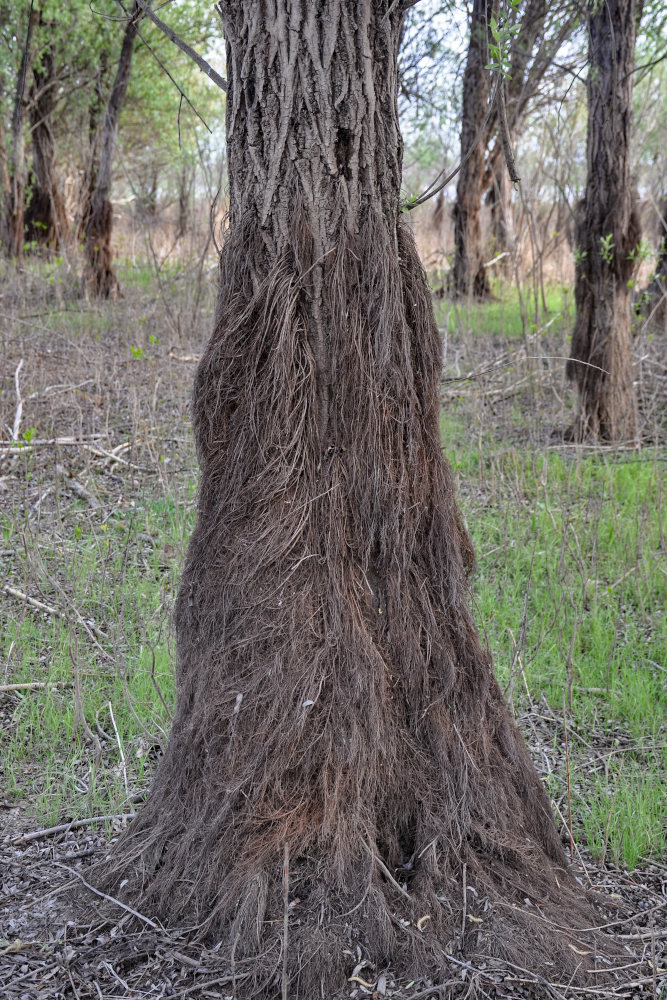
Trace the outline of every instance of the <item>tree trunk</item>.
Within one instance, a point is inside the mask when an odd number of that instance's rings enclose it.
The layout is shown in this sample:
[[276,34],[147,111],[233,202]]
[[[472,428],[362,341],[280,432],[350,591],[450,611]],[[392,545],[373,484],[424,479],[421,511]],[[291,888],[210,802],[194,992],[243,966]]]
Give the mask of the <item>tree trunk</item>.
[[104,93],[109,65],[109,54],[105,48],[100,54],[99,64],[95,82],[94,90],[89,109],[88,142],[88,151],[81,188],[80,201],[80,207],[75,222],[77,237],[85,239],[85,233],[90,221],[90,215],[98,178],[102,119],[104,111]]
[[109,297],[119,292],[119,285],[112,263],[111,236],[112,232],[113,211],[110,199],[114,150],[119,118],[128,86],[132,56],[141,14],[139,7],[134,2],[125,29],[116,74],[107,105],[101,141],[101,148],[95,188],[90,203],[90,207],[85,223],[85,244],[86,266],[84,274],[84,283],[89,293],[95,296]]
[[[276,998],[275,974],[283,946],[291,997],[338,996],[354,963],[345,956],[358,944],[369,960],[415,978],[444,974],[448,948],[498,955],[534,969],[582,974],[581,952],[573,953],[558,928],[591,926],[591,913],[569,874],[543,787],[503,700],[467,604],[472,548],[456,505],[452,473],[441,452],[439,395],[441,347],[425,275],[399,208],[402,152],[395,101],[402,8],[387,0],[311,1],[222,0],[228,66],[227,131],[230,194],[229,232],[222,251],[216,326],[195,377],[194,422],[201,474],[197,524],[191,540],[176,607],[178,701],[170,740],[144,805],[97,878],[108,892],[171,924],[195,926],[197,935],[217,943],[235,973],[235,998]],[[283,858],[289,859],[289,910],[284,910]]]
[[[59,185],[55,163],[55,144],[52,129],[53,114],[56,102],[56,83],[53,45],[47,45],[38,64],[33,69],[33,84],[31,90],[30,117],[33,164],[33,185],[25,215],[26,239],[53,250],[67,241],[68,226],[64,202]],[[44,25],[40,17],[40,24],[53,31],[53,25]]]
[[567,374],[577,385],[579,397],[578,415],[571,433],[578,440],[601,438],[610,441],[635,441],[638,433],[637,401],[633,383],[631,344],[632,309],[628,284],[635,267],[632,253],[639,241],[639,222],[634,208],[630,172],[630,153],[634,59],[636,28],[636,0],[609,0],[601,5],[591,0],[589,7],[589,50],[587,160],[587,180],[584,200],[579,207],[576,225],[576,274],[575,291],[576,311],[571,358],[567,364]]
[[10,185],[4,207],[2,242],[4,251],[7,256],[20,259],[23,253],[24,239],[24,206],[26,175],[25,167],[24,104],[25,81],[31,58],[32,37],[38,20],[38,14],[30,3],[26,28],[26,36],[18,73],[12,119],[12,137],[9,168]]
[[456,199],[453,211],[455,254],[452,276],[452,292],[456,296],[483,298],[490,296],[490,288],[484,265],[481,223],[481,204],[484,191],[485,157],[491,123],[481,132],[489,97],[489,73],[485,68],[489,61],[488,44],[490,19],[495,9],[496,0],[473,0],[471,16],[469,47],[464,75],[461,132],[461,155],[462,165],[458,175]]

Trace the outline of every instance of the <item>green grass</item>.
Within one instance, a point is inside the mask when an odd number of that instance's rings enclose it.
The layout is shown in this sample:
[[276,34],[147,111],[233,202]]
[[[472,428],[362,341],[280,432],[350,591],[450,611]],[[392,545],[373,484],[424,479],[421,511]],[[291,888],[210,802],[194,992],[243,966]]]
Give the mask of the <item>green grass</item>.
[[[81,525],[74,521],[71,537],[48,549],[42,535],[37,564],[31,567],[46,601],[69,609],[72,624],[54,616],[27,614],[19,602],[7,605],[8,621],[2,640],[4,662],[13,661],[12,683],[45,681],[49,687],[20,694],[11,736],[3,745],[4,785],[14,798],[31,793],[39,821],[47,823],[99,813],[113,813],[127,809],[124,769],[131,787],[142,784],[146,765],[158,744],[165,744],[175,695],[168,619],[193,503],[185,504],[153,497],[131,510],[113,515],[92,531],[87,512],[81,508]],[[80,707],[89,730],[100,739],[106,765],[101,771],[95,748],[77,716],[75,690],[76,673],[81,690]],[[2,519],[3,542],[18,546],[26,526]],[[97,643],[76,623],[78,614],[92,628]],[[125,757],[124,768],[118,744],[119,740]]]
[[[474,585],[475,615],[494,657],[499,678],[517,714],[528,710],[542,722],[547,742],[539,746],[549,759],[549,788],[564,815],[567,811],[564,730],[568,729],[575,837],[598,857],[634,866],[665,851],[667,635],[665,459],[647,447],[640,452],[599,452],[532,444],[526,432],[527,395],[490,414],[467,384],[442,414],[444,448],[459,478],[460,500],[479,556]],[[19,600],[5,598],[0,649],[5,670],[1,682],[48,682],[50,686],[18,695],[11,723],[0,736],[5,796],[29,800],[37,823],[54,824],[65,819],[129,811],[131,791],[144,788],[167,732],[174,700],[173,653],[169,619],[185,544],[194,520],[194,486],[189,455],[168,483],[159,475],[136,483],[124,472],[122,500],[105,515],[68,496],[43,522],[16,509],[0,514],[0,548],[14,553],[6,581],[64,611],[65,619],[33,611]],[[494,362],[493,336],[521,336],[522,315],[515,292],[467,311],[471,336],[462,346],[481,345]],[[28,509],[43,473],[27,452],[20,461]],[[134,316],[121,351],[140,343],[152,361],[151,344]],[[149,288],[147,268],[121,274],[127,295]],[[151,430],[157,456],[175,427],[166,424]],[[549,308],[566,314],[567,292],[549,289]],[[90,343],[113,315],[111,305],[89,329]],[[56,312],[51,322],[72,333],[71,316]],[[128,379],[149,368],[139,361],[128,367]],[[463,312],[448,313],[460,332]],[[181,372],[184,399],[191,370]],[[101,742],[100,754],[88,730]]]
[[[499,679],[518,709],[546,701],[552,714],[565,719],[576,754],[586,759],[593,774],[604,767],[604,777],[596,776],[592,786],[575,784],[573,807],[580,830],[593,853],[635,865],[641,856],[659,856],[665,849],[665,805],[667,801],[665,715],[667,700],[667,590],[666,553],[667,513],[663,463],[654,455],[562,455],[555,450],[536,453],[527,448],[494,448],[487,439],[487,454],[461,445],[445,447],[461,478],[462,504],[479,558],[474,588],[476,618],[493,653]],[[447,441],[464,441],[464,431],[451,416],[444,423]],[[564,772],[564,747],[556,750],[557,767]]]
[[572,290],[567,285],[555,284],[546,287],[545,296],[547,311],[545,315],[540,293],[536,304],[532,289],[526,288],[520,296],[515,287],[494,286],[494,299],[487,302],[452,302],[442,298],[436,301],[436,319],[440,328],[451,334],[463,332],[477,336],[517,339],[534,333],[551,320],[549,328],[554,333],[571,326],[574,307]]

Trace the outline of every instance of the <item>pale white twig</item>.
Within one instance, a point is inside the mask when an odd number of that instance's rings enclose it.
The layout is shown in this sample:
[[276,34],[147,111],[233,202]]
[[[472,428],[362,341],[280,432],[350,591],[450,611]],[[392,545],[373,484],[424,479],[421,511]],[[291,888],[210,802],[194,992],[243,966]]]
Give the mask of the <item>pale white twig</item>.
[[18,441],[23,408],[23,400],[21,396],[19,376],[25,360],[21,358],[15,371],[14,379],[17,401],[17,406],[15,414],[12,432],[12,441]]
[[82,828],[91,825],[96,825],[104,822],[118,820],[134,818],[135,813],[127,813],[122,814],[95,816],[73,821],[48,828],[33,831],[29,833],[23,834],[13,840],[13,844],[24,844],[35,840],[54,836],[60,833]]
[[58,609],[48,605],[34,598],[30,597],[21,591],[8,585],[4,585],[3,590],[10,595],[28,604],[32,607],[51,615],[62,619],[65,617]]
[[110,716],[120,754],[124,781],[126,792],[129,792],[126,761],[120,737],[116,723],[111,702],[110,700],[108,706]]

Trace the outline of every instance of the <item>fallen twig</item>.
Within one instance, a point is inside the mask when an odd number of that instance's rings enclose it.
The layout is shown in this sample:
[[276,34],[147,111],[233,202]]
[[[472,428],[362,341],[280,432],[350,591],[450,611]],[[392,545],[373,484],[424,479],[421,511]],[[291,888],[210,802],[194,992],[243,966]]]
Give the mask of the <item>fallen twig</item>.
[[8,585],[4,585],[3,590],[10,595],[26,603],[36,609],[63,620],[65,617],[58,609],[48,605],[34,598],[30,597],[21,591]]
[[64,869],[77,878],[84,884],[84,886],[96,895],[121,908],[134,917],[144,922],[154,930],[159,930],[159,925],[154,921],[123,903],[119,900],[95,888],[87,882],[81,874],[68,866],[56,862],[54,866]]
[[[82,439],[71,437],[64,437],[48,439],[34,439],[29,442],[19,442],[12,445],[6,446],[0,448],[0,456],[14,454],[28,453],[38,448],[53,446],[74,447],[81,447],[86,445],[87,441],[93,441],[104,437],[104,434],[94,434],[86,439]],[[14,438],[15,443],[18,440]]]
[[126,761],[120,737],[114,715],[111,701],[108,701],[108,707],[109,713],[116,739],[121,760],[124,781],[126,792],[129,792]]
[[181,362],[187,362],[198,363],[200,360],[200,356],[196,355],[177,355],[170,351],[168,356],[174,360]]
[[57,834],[109,821],[134,818],[135,813],[124,813],[126,814],[107,815],[91,817],[73,821],[52,827],[34,831],[21,835],[13,840],[13,844],[25,844],[35,840],[57,835]]
[[92,509],[98,508],[99,504],[97,500],[82,484],[78,482],[64,466],[58,464],[55,471],[65,480],[69,489],[78,496],[89,504]]
[[5,693],[26,690],[31,690],[46,689],[52,687],[54,687],[68,683],[63,681],[49,681],[47,682],[30,682],[16,683],[0,685],[0,693]]

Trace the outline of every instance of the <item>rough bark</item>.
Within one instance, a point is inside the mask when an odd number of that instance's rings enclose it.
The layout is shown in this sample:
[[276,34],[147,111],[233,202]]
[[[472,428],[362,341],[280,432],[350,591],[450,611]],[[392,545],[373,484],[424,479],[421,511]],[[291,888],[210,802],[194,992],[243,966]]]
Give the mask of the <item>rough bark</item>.
[[452,275],[452,292],[456,296],[483,298],[490,295],[490,288],[483,264],[483,248],[481,224],[481,204],[484,191],[485,156],[491,123],[481,132],[490,93],[490,73],[485,68],[489,61],[488,46],[490,20],[496,6],[496,0],[472,0],[469,46],[464,74],[461,131],[461,154],[462,166],[458,176],[455,204],[453,210],[455,253]]
[[31,2],[28,13],[25,39],[17,79],[12,118],[12,134],[9,168],[9,187],[4,205],[2,235],[3,248],[6,255],[18,259],[22,256],[24,243],[24,205],[26,180],[24,123],[25,113],[24,97],[26,76],[30,64],[33,34],[38,21],[38,13]]
[[119,292],[119,283],[113,268],[111,242],[113,215],[112,205],[110,200],[114,151],[119,119],[128,86],[132,56],[142,14],[134,2],[125,29],[116,73],[107,104],[100,146],[100,156],[95,187],[85,223],[84,237],[86,264],[83,281],[87,291],[94,296],[108,297]]
[[[53,45],[47,44],[38,62],[33,68],[33,83],[31,88],[29,117],[31,128],[32,162],[32,187],[25,213],[25,229],[26,239],[53,250],[67,241],[68,225],[64,201],[60,188],[55,160],[55,143],[52,128],[57,95],[55,64]],[[40,26],[48,31],[52,26],[43,22],[40,15]]]
[[578,412],[571,434],[578,440],[601,438],[610,441],[635,441],[638,433],[637,401],[633,383],[631,344],[632,311],[629,282],[635,267],[632,253],[639,241],[639,221],[634,207],[630,171],[630,154],[634,57],[637,17],[636,0],[606,0],[605,4],[589,3],[589,74],[588,81],[587,178],[584,198],[578,209],[576,224],[576,274],[575,289],[576,315],[567,374],[577,385],[579,398]]
[[[222,0],[228,71],[227,132],[230,191],[229,231],[221,255],[217,323],[194,380],[194,423],[201,473],[198,513],[177,600],[177,707],[170,739],[145,803],[96,878],[107,891],[151,915],[216,943],[230,962],[236,999],[277,997],[283,946],[291,997],[338,996],[356,960],[347,958],[357,945],[371,961],[419,979],[448,969],[447,952],[502,955],[530,968],[582,975],[591,914],[567,867],[544,790],[504,702],[469,609],[468,577],[473,553],[455,501],[452,473],[441,452],[439,393],[441,347],[425,275],[399,208],[402,149],[396,108],[397,53],[403,11],[389,0],[310,0]],[[283,939],[283,858],[289,856],[288,944]]]

